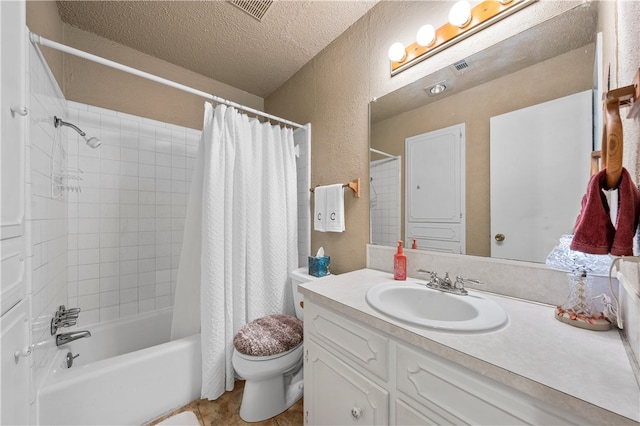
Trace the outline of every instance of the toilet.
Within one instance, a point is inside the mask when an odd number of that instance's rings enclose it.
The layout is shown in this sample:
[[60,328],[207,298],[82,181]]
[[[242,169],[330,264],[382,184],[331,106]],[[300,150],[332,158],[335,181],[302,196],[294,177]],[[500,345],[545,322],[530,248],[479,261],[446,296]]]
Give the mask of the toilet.
[[303,394],[303,326],[302,296],[297,290],[298,284],[318,279],[308,274],[307,268],[300,268],[289,273],[294,299],[296,318],[282,314],[273,314],[255,320],[243,326],[234,337],[234,348],[232,363],[237,375],[246,381],[239,416],[246,422],[256,422],[266,420],[283,412],[300,399]]

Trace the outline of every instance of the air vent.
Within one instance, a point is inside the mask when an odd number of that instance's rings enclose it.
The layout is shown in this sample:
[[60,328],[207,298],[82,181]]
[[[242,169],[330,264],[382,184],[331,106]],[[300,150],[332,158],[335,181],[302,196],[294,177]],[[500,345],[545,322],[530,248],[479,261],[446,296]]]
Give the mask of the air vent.
[[273,2],[273,0],[230,0],[229,2],[259,21],[261,21],[263,17]]
[[457,62],[452,65],[457,71],[460,71],[465,69],[469,67],[468,63],[464,59]]

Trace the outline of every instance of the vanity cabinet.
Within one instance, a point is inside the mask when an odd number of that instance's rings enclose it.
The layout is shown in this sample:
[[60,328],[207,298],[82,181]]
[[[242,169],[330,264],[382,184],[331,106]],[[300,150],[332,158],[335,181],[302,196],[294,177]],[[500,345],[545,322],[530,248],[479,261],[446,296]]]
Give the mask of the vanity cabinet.
[[[305,345],[305,423],[321,425],[342,424],[385,425],[388,421],[388,415],[389,395],[387,391],[350,367],[329,352],[322,349],[320,345],[313,339],[307,339]],[[306,399],[307,394],[313,395],[311,399]]]
[[441,357],[423,350],[335,311],[305,300],[305,386],[304,395],[305,425],[352,424],[429,425],[460,424],[497,425],[536,424],[586,424],[585,420],[522,393]]

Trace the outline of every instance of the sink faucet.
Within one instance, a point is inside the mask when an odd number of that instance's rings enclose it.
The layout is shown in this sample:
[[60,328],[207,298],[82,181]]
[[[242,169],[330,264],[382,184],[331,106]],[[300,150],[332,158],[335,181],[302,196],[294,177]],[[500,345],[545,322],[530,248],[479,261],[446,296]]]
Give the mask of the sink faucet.
[[429,279],[426,284],[427,287],[445,292],[451,293],[459,295],[467,295],[468,293],[464,286],[464,282],[466,280],[459,276],[457,277],[455,283],[450,279],[448,272],[445,273],[445,277],[443,278],[438,277],[436,272],[432,271],[428,271],[423,269],[418,269],[417,272],[423,274],[429,274]]
[[61,333],[56,336],[56,345],[59,346],[77,340],[81,338],[90,337],[91,333],[88,331],[73,331],[75,332]]

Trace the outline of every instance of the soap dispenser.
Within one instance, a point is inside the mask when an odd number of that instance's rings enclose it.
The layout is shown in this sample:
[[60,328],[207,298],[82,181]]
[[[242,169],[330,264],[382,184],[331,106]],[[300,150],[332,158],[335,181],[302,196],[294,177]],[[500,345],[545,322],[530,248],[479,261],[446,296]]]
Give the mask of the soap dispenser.
[[403,252],[402,240],[398,240],[398,245],[397,252],[394,256],[394,280],[406,280],[407,264],[406,260],[406,256]]

